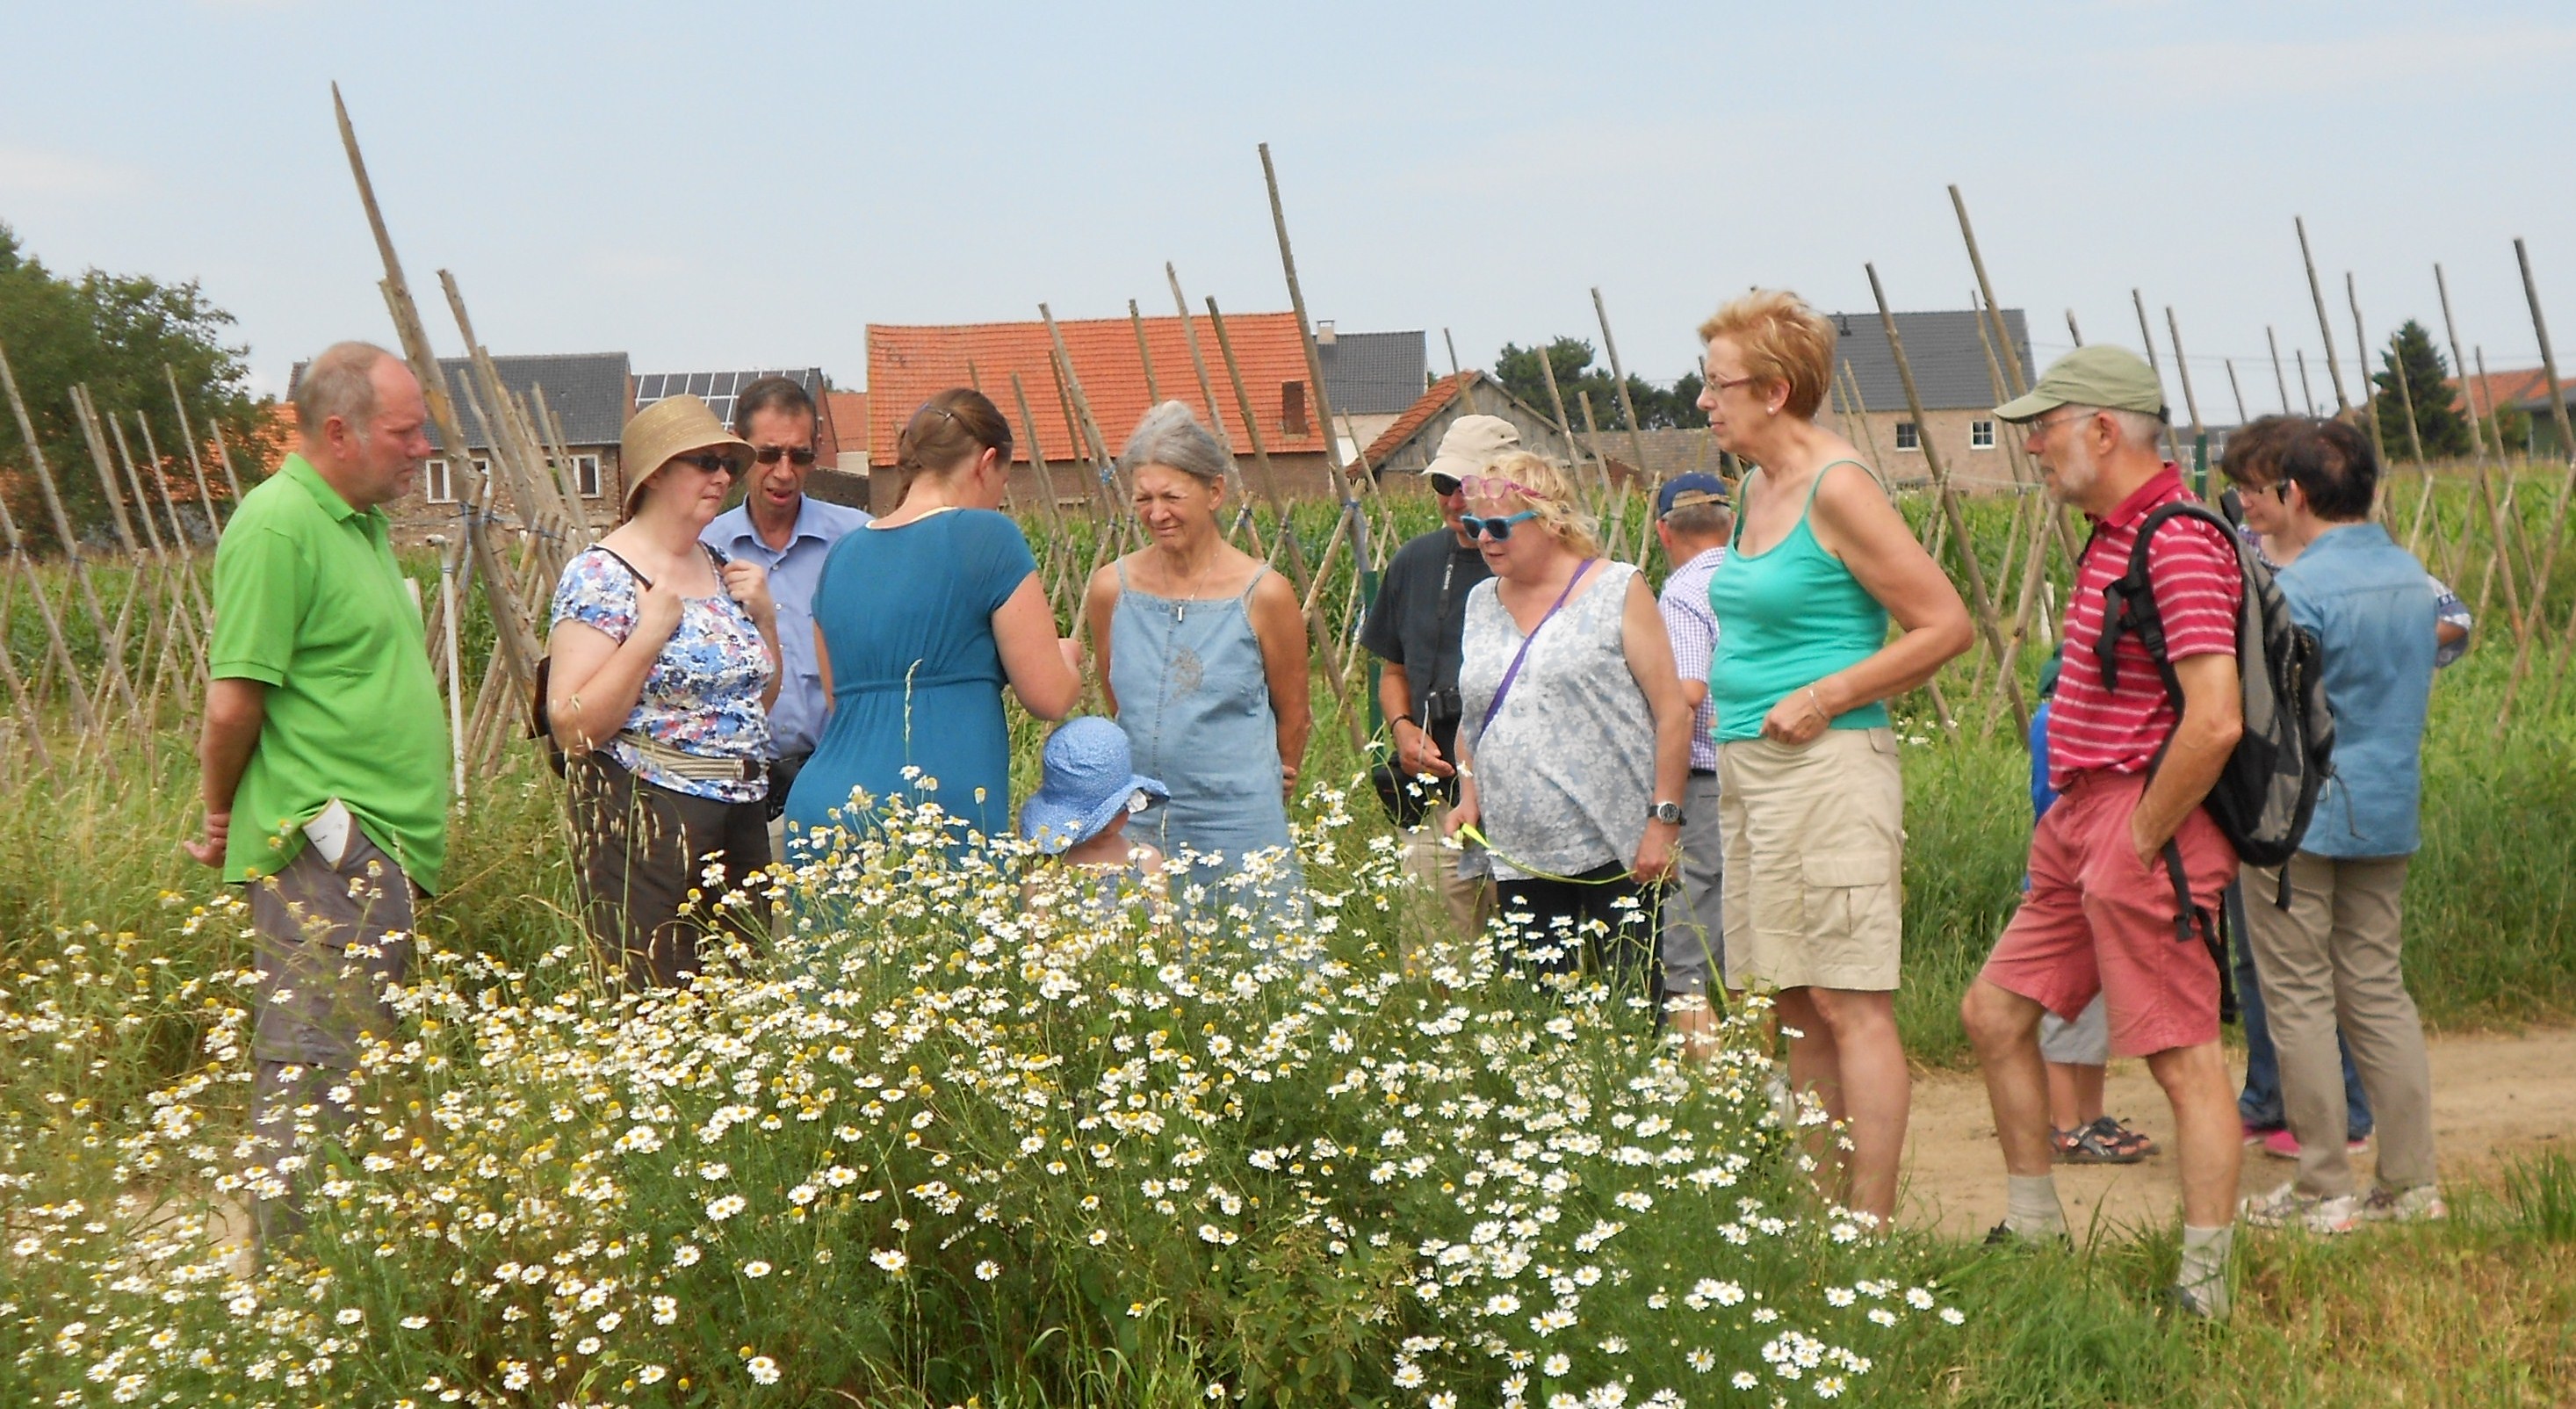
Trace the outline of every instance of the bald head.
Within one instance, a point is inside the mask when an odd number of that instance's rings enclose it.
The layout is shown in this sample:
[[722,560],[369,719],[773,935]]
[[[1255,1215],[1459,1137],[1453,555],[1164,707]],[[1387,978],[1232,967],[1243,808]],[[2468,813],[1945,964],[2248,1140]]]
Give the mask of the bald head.
[[427,410],[419,383],[403,360],[373,344],[352,341],[335,344],[313,359],[293,393],[303,456],[352,507],[364,510],[408,494],[421,465],[432,449],[426,434]]

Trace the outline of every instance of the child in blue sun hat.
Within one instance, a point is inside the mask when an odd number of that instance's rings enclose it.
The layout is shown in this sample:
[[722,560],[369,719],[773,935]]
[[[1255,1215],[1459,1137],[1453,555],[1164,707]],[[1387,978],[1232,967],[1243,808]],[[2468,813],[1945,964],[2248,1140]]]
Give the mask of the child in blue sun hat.
[[1021,833],[1042,852],[1071,867],[1094,872],[1121,873],[1149,886],[1160,877],[1164,858],[1154,847],[1125,836],[1130,814],[1170,795],[1163,782],[1135,774],[1127,736],[1115,722],[1094,715],[1069,719],[1050,736],[1044,749],[1042,785],[1022,804]]

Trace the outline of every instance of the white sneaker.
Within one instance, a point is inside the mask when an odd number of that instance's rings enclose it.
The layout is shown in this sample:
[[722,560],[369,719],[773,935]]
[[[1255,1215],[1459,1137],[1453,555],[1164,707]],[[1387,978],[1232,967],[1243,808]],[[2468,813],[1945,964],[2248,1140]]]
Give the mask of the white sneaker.
[[2447,1209],[2436,1185],[2425,1184],[2398,1191],[2376,1186],[2361,1200],[2359,1214],[2366,1220],[2400,1222],[2437,1221],[2447,1218]]
[[2352,1232],[2358,1224],[2358,1200],[2353,1196],[2318,1197],[2300,1194],[2293,1183],[2286,1183],[2268,1194],[2248,1197],[2241,1205],[2240,1214],[2249,1225],[2268,1228],[2301,1227],[2318,1235],[2338,1235]]

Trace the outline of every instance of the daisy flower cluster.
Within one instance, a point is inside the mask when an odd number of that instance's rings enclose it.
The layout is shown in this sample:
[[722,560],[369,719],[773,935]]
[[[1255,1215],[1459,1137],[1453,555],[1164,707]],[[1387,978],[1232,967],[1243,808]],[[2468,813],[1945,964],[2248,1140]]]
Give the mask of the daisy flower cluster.
[[[1771,1402],[1846,1394],[1898,1336],[1937,1334],[1959,1317],[1906,1252],[1812,1195],[1795,1124],[1775,1108],[1759,1013],[1735,1017],[1705,1062],[1658,1037],[1644,1004],[1581,978],[1535,988],[1476,944],[1438,937],[1434,903],[1404,878],[1394,846],[1324,791],[1289,857],[1250,858],[1229,881],[1151,893],[1040,862],[1009,841],[961,847],[936,806],[898,807],[837,834],[819,861],[766,879],[788,921],[773,947],[735,950],[685,990],[634,994],[604,988],[570,929],[471,950],[419,934],[397,1013],[352,1077],[314,1091],[285,1150],[244,1139],[252,978],[239,906],[212,905],[188,922],[205,955],[192,976],[81,935],[0,982],[0,1059],[41,1057],[43,1092],[10,1095],[0,1128],[0,1402],[434,1405],[1076,1401],[1390,1402],[1567,1406]],[[178,1077],[112,1102],[71,1089],[141,1041],[186,1043]],[[250,1202],[294,1178],[314,1190],[307,1233],[253,1256],[243,1245]]]

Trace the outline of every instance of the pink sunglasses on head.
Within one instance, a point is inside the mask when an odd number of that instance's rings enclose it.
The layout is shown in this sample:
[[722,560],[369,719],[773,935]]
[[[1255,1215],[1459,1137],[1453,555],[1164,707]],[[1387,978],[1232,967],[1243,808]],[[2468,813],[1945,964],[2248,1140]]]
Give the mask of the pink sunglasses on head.
[[1473,475],[1462,478],[1461,489],[1465,495],[1472,498],[1498,498],[1507,494],[1517,494],[1532,501],[1552,501],[1552,495],[1508,479],[1494,476]]

